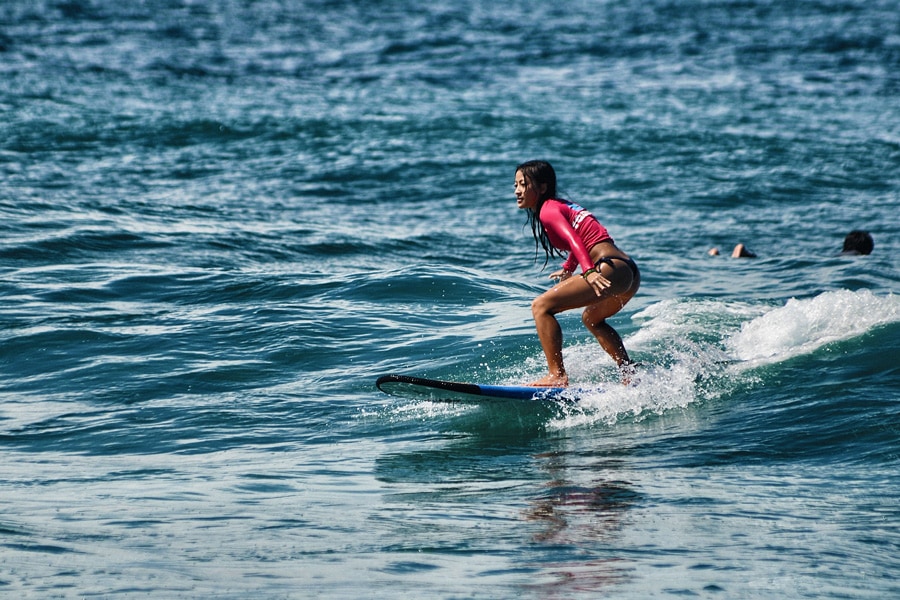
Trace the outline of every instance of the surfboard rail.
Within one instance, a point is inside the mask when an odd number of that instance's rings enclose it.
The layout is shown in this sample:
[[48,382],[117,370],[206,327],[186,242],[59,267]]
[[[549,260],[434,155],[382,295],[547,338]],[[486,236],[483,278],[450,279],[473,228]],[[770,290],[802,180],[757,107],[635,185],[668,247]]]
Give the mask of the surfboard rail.
[[558,400],[563,399],[567,388],[512,385],[482,384],[432,379],[414,376],[395,374],[388,374],[379,377],[376,381],[376,386],[380,391],[393,396],[449,402],[477,402],[513,400],[528,401]]

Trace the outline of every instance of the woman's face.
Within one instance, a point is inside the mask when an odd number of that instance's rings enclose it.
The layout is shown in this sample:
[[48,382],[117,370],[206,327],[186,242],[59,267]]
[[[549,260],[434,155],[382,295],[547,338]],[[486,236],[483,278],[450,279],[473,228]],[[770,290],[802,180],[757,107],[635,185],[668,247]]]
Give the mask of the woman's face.
[[[522,171],[517,171],[515,177],[515,193],[518,209],[534,209],[538,202],[540,195],[529,180],[524,175]],[[540,191],[541,195],[547,189],[545,184]]]

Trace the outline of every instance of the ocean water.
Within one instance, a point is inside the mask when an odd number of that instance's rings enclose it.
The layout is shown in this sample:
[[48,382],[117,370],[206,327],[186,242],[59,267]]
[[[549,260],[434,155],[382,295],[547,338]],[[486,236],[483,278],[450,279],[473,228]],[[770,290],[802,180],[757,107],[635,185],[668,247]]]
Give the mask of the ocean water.
[[[12,598],[894,598],[900,594],[900,60],[900,5],[894,0],[607,0],[570,2],[194,0],[2,0],[0,12],[0,596]],[[641,366],[640,384],[625,388],[574,312],[561,315],[572,385],[594,389],[577,405],[471,407],[389,397],[374,389],[376,376],[391,372],[470,381],[513,383],[540,376],[545,368],[528,307],[549,281],[512,194],[515,164],[534,157],[553,162],[566,195],[591,209],[642,268],[643,288],[612,322]],[[849,230],[867,229],[876,242],[870,257],[838,256]],[[730,259],[730,248],[745,242],[759,258]]]

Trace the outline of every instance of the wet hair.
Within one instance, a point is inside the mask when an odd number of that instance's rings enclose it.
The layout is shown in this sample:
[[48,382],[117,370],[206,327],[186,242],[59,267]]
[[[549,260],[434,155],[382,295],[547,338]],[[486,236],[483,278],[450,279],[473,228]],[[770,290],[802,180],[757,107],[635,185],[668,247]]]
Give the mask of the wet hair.
[[[537,160],[532,160],[520,164],[516,168],[517,173],[521,171],[526,181],[526,185],[533,188],[538,194],[538,201],[533,209],[528,209],[528,222],[535,240],[535,259],[536,261],[539,244],[545,253],[544,267],[546,267],[551,257],[564,254],[553,246],[539,218],[541,209],[546,199],[553,199],[558,198],[556,174],[551,164],[545,161]],[[540,192],[541,186],[546,186],[544,193]]]
[[845,237],[843,245],[842,254],[854,254],[867,255],[871,253],[874,247],[874,243],[870,234],[866,231],[858,230],[853,230]]

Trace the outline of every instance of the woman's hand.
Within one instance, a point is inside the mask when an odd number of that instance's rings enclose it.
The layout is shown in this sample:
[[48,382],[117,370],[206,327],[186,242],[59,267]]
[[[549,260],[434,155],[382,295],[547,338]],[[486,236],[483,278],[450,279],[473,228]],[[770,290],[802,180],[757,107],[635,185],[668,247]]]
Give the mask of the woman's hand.
[[563,269],[559,269],[561,270],[556,271],[549,275],[549,278],[555,280],[559,282],[564,281],[572,276],[574,274],[570,271],[567,271]]
[[605,290],[611,286],[611,282],[606,278],[596,269],[589,269],[583,276],[585,280],[594,290],[597,296],[602,296]]

